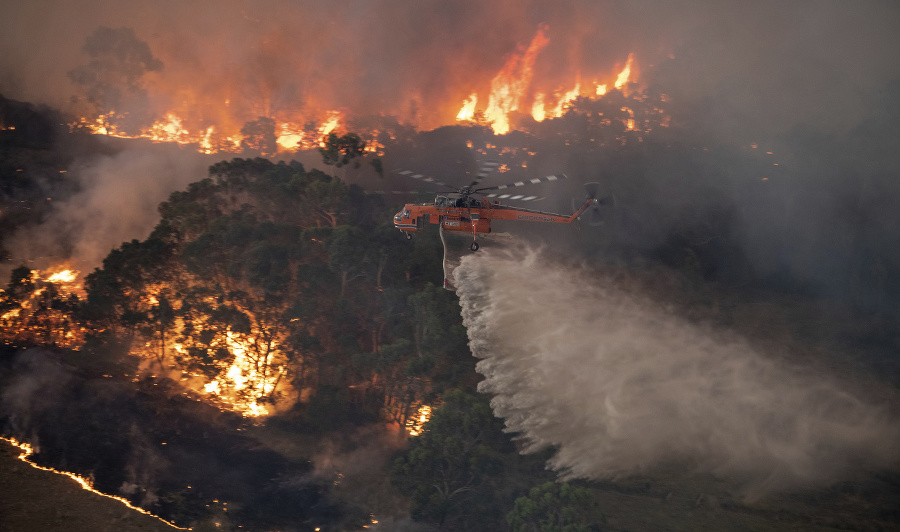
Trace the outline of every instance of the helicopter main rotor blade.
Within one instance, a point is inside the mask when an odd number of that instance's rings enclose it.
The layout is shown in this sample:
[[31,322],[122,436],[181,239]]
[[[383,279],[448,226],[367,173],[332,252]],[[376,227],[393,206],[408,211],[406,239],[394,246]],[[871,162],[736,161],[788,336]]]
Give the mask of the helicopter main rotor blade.
[[472,192],[480,192],[490,190],[502,190],[510,188],[520,187],[545,182],[552,182],[567,178],[566,174],[557,174],[543,177],[530,179],[502,185],[481,188]]
[[397,170],[396,173],[400,175],[425,182],[442,186],[447,187],[455,191],[459,188],[447,184],[432,177],[409,170]]
[[518,195],[508,194],[499,194],[493,193],[484,195],[485,198],[494,198],[504,200],[527,201],[536,201],[544,199],[543,197],[533,196]]
[[366,192],[369,194],[384,195],[388,195],[392,194],[397,195],[414,195],[418,193],[414,190],[374,190]]
[[478,173],[476,174],[476,178],[473,182],[468,185],[468,189],[476,185],[488,175],[494,171],[499,167],[499,163],[496,161],[487,161],[482,163]]

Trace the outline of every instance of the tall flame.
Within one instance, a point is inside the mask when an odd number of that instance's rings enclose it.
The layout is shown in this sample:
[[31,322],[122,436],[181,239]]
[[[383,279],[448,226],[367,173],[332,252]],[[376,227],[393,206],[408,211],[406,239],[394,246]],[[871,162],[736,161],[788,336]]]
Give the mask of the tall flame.
[[283,369],[279,368],[275,371],[266,372],[257,367],[249,353],[251,346],[230,331],[226,335],[226,342],[234,357],[234,361],[222,377],[217,378],[204,385],[204,391],[209,394],[215,396],[234,410],[239,412],[248,417],[266,416],[270,413],[268,408],[259,402],[259,398],[269,396],[275,389],[283,373]]
[[545,97],[543,93],[537,93],[535,97],[534,102],[532,108],[532,116],[535,120],[539,122],[544,120],[546,116],[544,104]]
[[[491,90],[487,106],[484,112],[485,118],[492,123],[492,128],[496,134],[506,134],[510,128],[508,113],[518,110],[523,99],[526,95],[534,73],[534,64],[539,52],[549,43],[549,39],[546,35],[547,26],[541,25],[526,51],[521,54],[513,54],[491,82]],[[467,107],[471,107],[473,115],[475,104],[477,100],[477,94],[473,94],[465,103],[457,116],[464,115]]]
[[457,120],[462,121],[472,120],[475,115],[475,107],[477,104],[478,98],[477,93],[472,92],[468,99],[464,101],[463,105],[456,117]]
[[[322,139],[335,130],[340,126],[341,119],[343,118],[343,114],[338,111],[330,111],[325,122],[318,128],[318,138]],[[324,146],[323,142],[322,146]]]
[[618,75],[614,85],[616,89],[622,90],[628,82],[631,74],[631,70],[633,61],[633,54],[629,54],[627,59],[626,64],[622,71]]
[[421,405],[418,409],[415,415],[411,417],[407,420],[405,428],[410,436],[418,436],[423,433],[425,424],[430,420],[432,412],[431,406],[425,405]]
[[520,57],[514,56],[509,59],[504,67],[491,82],[491,94],[485,114],[486,118],[492,121],[492,128],[496,134],[505,134],[510,130],[508,114],[512,111],[518,110],[520,103],[531,82],[533,75],[533,66],[539,52],[550,42],[545,33],[547,28],[541,25],[524,55]]
[[[534,64],[539,53],[549,42],[546,25],[541,25],[527,49],[523,53],[513,54],[491,81],[491,92],[484,116],[491,124],[493,131],[497,134],[506,134],[511,128],[509,116],[511,112],[519,110],[523,101],[529,96],[528,92],[534,75]],[[582,85],[580,72],[576,77],[575,85],[569,90],[559,90],[554,93],[553,100],[548,102],[548,95],[540,91],[534,94],[531,109],[531,116],[535,121],[540,122],[548,118],[560,118],[575,100],[582,95]],[[612,83],[603,83],[595,82],[592,96],[604,96],[610,85],[623,92],[632,78],[633,54],[629,54],[625,64]],[[463,103],[456,117],[459,121],[472,120],[475,115],[478,98],[477,92],[471,94]],[[634,129],[633,119],[628,129]]]
[[577,81],[575,87],[571,90],[566,92],[561,95],[555,108],[552,112],[552,116],[559,117],[563,115],[569,104],[577,98],[580,94],[581,86],[580,81]]
[[288,151],[296,150],[304,139],[304,132],[295,124],[285,122],[279,125],[277,133],[277,143],[283,150]]

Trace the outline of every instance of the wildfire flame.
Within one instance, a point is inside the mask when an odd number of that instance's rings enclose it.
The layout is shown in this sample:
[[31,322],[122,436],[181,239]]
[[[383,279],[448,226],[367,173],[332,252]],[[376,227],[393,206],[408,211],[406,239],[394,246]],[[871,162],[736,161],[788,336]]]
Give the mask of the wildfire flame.
[[[553,117],[558,117],[562,116],[570,103],[580,95],[581,86],[580,82],[576,82],[575,87],[571,90],[564,93],[558,98],[557,106],[548,114]],[[548,115],[543,109],[540,114],[541,118],[539,119],[533,113],[533,117],[537,121],[541,121]]]
[[[193,146],[203,153],[238,153],[255,150],[263,156],[300,150],[314,150],[324,145],[324,139],[330,132],[347,131],[347,118],[344,111],[335,110],[336,101],[315,110],[317,98],[309,97],[300,110],[274,104],[272,95],[265,96],[272,87],[264,90],[250,101],[235,99],[236,87],[226,83],[201,91],[183,83],[171,94],[159,94],[157,100],[174,102],[158,121],[138,130],[133,122],[127,132],[122,124],[133,118],[126,112],[110,109],[96,116],[86,116],[71,124],[97,134],[126,138],[145,138],[155,142],[167,142]],[[466,90],[468,95],[459,107],[450,102],[445,105],[431,105],[426,113],[408,112],[398,109],[390,110],[413,120],[426,120],[429,124],[410,124],[417,129],[419,125],[436,127],[457,121],[484,121],[499,136],[514,128],[517,111],[539,122],[563,116],[578,97],[602,97],[614,88],[626,95],[630,85],[635,82],[635,56],[631,53],[616,72],[574,72],[574,83],[548,90],[537,90],[536,86],[548,87],[552,80],[536,79],[536,63],[550,42],[549,26],[541,23],[529,42],[507,56],[503,65],[491,79],[472,79],[472,86],[453,88]],[[368,151],[380,155],[378,139],[381,132],[354,125],[351,118],[350,125],[366,140]],[[275,130],[267,133],[264,146],[253,138],[263,132],[249,128],[253,117],[266,119],[265,128]],[[158,74],[148,88],[164,91],[168,85],[164,74]],[[582,74],[593,82],[582,82]]]
[[492,122],[492,128],[496,134],[504,134],[509,131],[510,125],[508,116],[510,112],[518,110],[532,79],[534,63],[539,52],[549,43],[549,39],[546,35],[546,27],[541,25],[526,51],[522,55],[513,54],[504,66],[491,82],[491,91],[487,107],[484,112],[485,118]]
[[[5,307],[0,317],[0,340],[8,345],[25,345],[40,344],[79,349],[84,343],[86,330],[68,314],[65,308],[77,302],[84,294],[78,271],[62,265],[48,270],[31,270],[21,284],[10,293],[0,288],[0,301]],[[197,373],[183,373],[181,379],[188,387],[206,395],[222,408],[240,413],[248,418],[270,415],[271,400],[277,387],[287,388],[284,365],[279,357],[279,345],[275,338],[260,339],[268,336],[255,324],[248,333],[238,334],[229,330],[219,334],[216,347],[224,347],[232,356],[228,365],[213,378]],[[144,368],[148,371],[155,361],[159,361],[159,369],[169,372],[172,367],[168,365],[173,354],[185,355],[188,349],[173,334],[171,338],[149,338],[147,342],[132,346],[133,353],[144,361]],[[161,286],[149,286],[143,298],[146,311],[152,313],[162,298]],[[194,328],[203,329],[204,323],[193,323]],[[179,328],[184,326],[183,318],[178,317]]]
[[[511,129],[509,114],[519,109],[521,105],[529,96],[529,90],[534,73],[534,64],[540,52],[549,42],[546,26],[542,25],[525,51],[519,54],[513,54],[492,80],[489,100],[483,115],[496,134],[505,134]],[[582,95],[582,86],[579,73],[573,89],[555,92],[555,103],[549,104],[548,95],[542,92],[534,92],[530,115],[535,121],[540,122],[548,118],[557,118],[562,116],[574,100]],[[616,76],[612,86],[624,92],[632,78],[633,54],[629,54],[624,67]],[[473,92],[463,103],[456,117],[457,121],[468,121],[474,119],[478,97],[477,92]],[[595,83],[593,96],[602,96],[608,93],[609,83]],[[627,124],[628,129],[634,129],[634,120]]]
[[278,126],[277,139],[277,143],[283,150],[288,151],[296,150],[303,140],[304,138],[304,131],[296,125],[291,123],[282,123]]
[[[67,305],[84,295],[83,287],[78,280],[80,272],[62,265],[45,271],[31,270],[23,285],[10,291],[0,289],[0,302],[7,308],[0,316],[0,340],[7,344],[28,344],[39,343],[77,349],[83,344],[85,330],[71,319],[60,307]],[[23,293],[23,289],[31,292]]]
[[67,269],[50,275],[47,279],[48,281],[54,283],[73,283],[76,279],[79,273],[78,271],[74,270]]
[[[318,128],[318,138],[321,139],[325,137],[330,133],[334,131],[339,127],[343,114],[337,111],[329,111],[327,120]],[[324,143],[322,143],[323,147]]]
[[114,500],[121,503],[131,509],[141,513],[155,518],[169,526],[181,530],[192,530],[189,528],[182,528],[140,507],[134,505],[126,499],[122,497],[107,494],[94,489],[92,482],[88,479],[74,473],[59,470],[49,467],[40,466],[27,459],[35,453],[34,448],[29,444],[18,440],[14,438],[7,438],[0,436],[0,440],[5,441],[21,450],[18,459],[36,469],[53,473],[69,477],[86,490],[106,498]]
[[209,381],[203,388],[206,393],[214,396],[233,410],[237,411],[248,417],[256,417],[265,416],[270,413],[268,407],[260,403],[260,397],[267,397],[273,393],[284,371],[280,368],[274,372],[265,373],[258,368],[253,359],[249,354],[250,348],[247,342],[240,339],[230,331],[226,335],[226,342],[230,351],[234,356],[234,361],[222,377]]
[[464,121],[473,120],[475,115],[475,107],[477,104],[478,98],[477,93],[472,93],[467,100],[465,100],[462,107],[456,117],[457,121]]
[[[184,145],[195,145],[200,152],[209,154],[216,153],[239,153],[242,149],[242,142],[246,137],[237,131],[225,133],[215,125],[188,127],[186,119],[174,111],[166,112],[165,119],[159,120],[136,134],[130,134],[118,129],[114,124],[115,112],[104,114],[93,119],[81,118],[70,126],[81,127],[95,134],[121,138],[138,139],[142,138],[159,143],[176,143]],[[275,133],[277,145],[281,151],[290,152],[302,149],[310,150],[324,145],[324,138],[330,133],[342,128],[343,113],[339,111],[328,111],[323,121],[313,127],[309,134],[300,122],[284,121],[278,123]]]
[[[276,391],[290,393],[286,378],[284,360],[279,348],[278,336],[263,330],[261,325],[256,324],[247,332],[239,334],[229,330],[219,333],[214,348],[225,348],[231,356],[224,368],[213,377],[183,370],[180,379],[186,387],[204,395],[221,408],[236,412],[250,418],[270,415]],[[0,303],[4,311],[0,315],[0,340],[8,345],[51,345],[78,350],[84,345],[86,329],[67,313],[84,293],[77,270],[61,266],[46,271],[32,270],[10,294],[0,288]],[[173,332],[170,337],[157,335],[132,346],[132,353],[143,360],[143,369],[149,374],[160,370],[177,380],[179,371],[172,363],[172,357],[187,355],[188,349]],[[149,286],[143,297],[144,311],[152,315],[164,297],[160,286]],[[186,324],[183,317],[177,317],[177,328],[182,329]],[[195,330],[205,328],[204,322],[190,323]]]
[[536,121],[541,122],[546,118],[545,105],[544,103],[545,97],[543,93],[536,94],[532,109],[532,116]]
[[424,426],[430,419],[432,412],[432,408],[427,405],[421,405],[416,414],[407,420],[405,428],[410,436],[416,436],[421,435],[424,431]]
[[629,54],[627,59],[626,64],[622,71],[618,75],[614,85],[616,89],[622,90],[626,85],[629,81],[633,60],[633,54]]

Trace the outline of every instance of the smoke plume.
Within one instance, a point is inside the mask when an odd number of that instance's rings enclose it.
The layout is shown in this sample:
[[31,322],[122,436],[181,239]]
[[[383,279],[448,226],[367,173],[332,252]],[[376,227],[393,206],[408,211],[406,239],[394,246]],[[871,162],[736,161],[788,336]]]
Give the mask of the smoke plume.
[[45,220],[38,224],[24,227],[7,239],[9,248],[16,250],[16,258],[32,260],[39,269],[66,259],[73,268],[85,271],[98,267],[109,251],[125,241],[146,238],[159,219],[157,208],[160,202],[165,201],[171,192],[205,177],[209,158],[201,154],[175,146],[153,145],[148,143],[110,155],[94,156],[75,161],[68,172],[70,178],[78,181],[79,191],[71,196],[53,203],[53,208]]
[[478,389],[493,396],[494,414],[505,419],[508,430],[519,434],[530,452],[553,445],[558,451],[548,465],[566,478],[616,478],[643,474],[674,465],[696,473],[710,473],[739,482],[749,498],[774,490],[819,485],[848,477],[863,470],[897,464],[899,425],[887,409],[859,396],[838,379],[757,350],[746,340],[692,323],[645,296],[618,288],[615,283],[584,268],[558,265],[534,250],[488,250],[464,257],[454,274],[472,351],[480,360],[476,368],[485,378]]
[[6,426],[1,427],[4,433],[9,433],[18,438],[27,438],[33,443],[37,443],[36,435],[41,417],[57,409],[61,398],[66,394],[74,380],[72,369],[59,363],[49,352],[39,347],[19,352],[15,358],[15,362],[10,370],[10,375],[17,375],[4,388],[0,398],[0,417],[6,418]]

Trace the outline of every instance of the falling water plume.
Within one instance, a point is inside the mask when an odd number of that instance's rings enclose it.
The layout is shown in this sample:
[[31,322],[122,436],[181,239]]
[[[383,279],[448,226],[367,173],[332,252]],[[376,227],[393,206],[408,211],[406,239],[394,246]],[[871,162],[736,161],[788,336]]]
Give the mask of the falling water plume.
[[478,390],[491,394],[494,411],[523,442],[526,453],[551,446],[558,450],[548,465],[564,478],[614,479],[635,475],[652,475],[657,468],[678,465],[686,472],[707,473],[739,481],[746,497],[757,497],[774,490],[821,485],[870,469],[896,466],[899,427],[889,410],[857,395],[835,377],[800,368],[755,349],[748,340],[690,322],[646,296],[624,290],[613,281],[583,267],[561,266],[539,252],[522,249],[491,249],[464,257],[453,273],[473,354],[480,359],[476,369],[485,377]]

